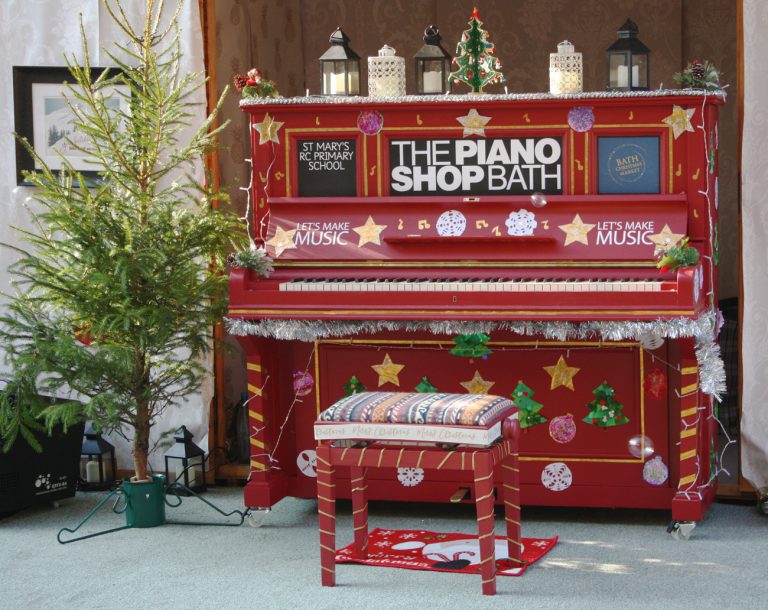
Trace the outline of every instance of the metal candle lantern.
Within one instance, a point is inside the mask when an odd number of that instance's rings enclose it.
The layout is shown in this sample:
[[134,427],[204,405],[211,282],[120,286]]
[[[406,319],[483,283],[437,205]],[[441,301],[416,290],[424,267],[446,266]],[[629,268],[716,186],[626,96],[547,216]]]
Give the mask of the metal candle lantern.
[[92,423],[88,422],[85,427],[81,453],[81,478],[79,488],[85,490],[103,490],[108,489],[115,483],[116,465],[114,446],[95,431]]
[[437,27],[431,25],[425,30],[423,39],[425,43],[414,56],[415,60],[416,90],[417,94],[440,94],[448,92],[450,87],[448,77],[451,65],[451,55],[440,45],[441,37]]
[[618,31],[618,39],[607,50],[607,69],[608,89],[629,91],[648,90],[650,79],[650,49],[637,38],[639,30],[637,25],[628,18]]
[[404,58],[396,55],[395,49],[388,45],[384,45],[378,52],[378,57],[368,57],[368,95],[374,97],[393,97],[405,95],[405,65]]
[[581,93],[583,89],[583,79],[582,56],[581,52],[576,52],[573,44],[566,40],[558,44],[557,53],[550,53],[550,60],[549,74],[550,80],[550,93],[555,95],[560,94]]
[[186,488],[195,493],[205,491],[206,487],[205,476],[205,466],[206,458],[205,453],[202,449],[192,442],[193,435],[187,430],[185,426],[181,426],[174,435],[175,442],[164,456],[167,481],[169,482],[172,493],[180,495],[190,495],[184,488]]
[[348,45],[350,39],[339,27],[332,34],[329,40],[331,44],[330,48],[319,58],[321,74],[321,95],[360,95],[360,57]]

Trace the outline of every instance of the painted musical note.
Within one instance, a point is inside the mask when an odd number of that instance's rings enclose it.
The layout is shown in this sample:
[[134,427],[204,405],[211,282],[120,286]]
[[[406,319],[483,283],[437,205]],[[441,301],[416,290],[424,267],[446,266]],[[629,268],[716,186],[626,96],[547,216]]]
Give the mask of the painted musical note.
[[282,180],[282,178],[286,175],[283,173],[278,171],[278,172],[275,173],[275,177],[277,181]]
[[700,175],[700,169],[702,168],[697,168],[695,173],[693,174],[692,179],[693,180],[698,180],[698,179]]
[[374,176],[376,172],[376,165],[374,165],[370,168],[369,172],[369,176]]
[[417,114],[416,117],[416,122],[418,125],[422,125],[423,124],[423,120],[421,119],[420,114]]
[[579,159],[575,159],[575,161],[577,168],[579,171],[583,171],[584,170],[584,166],[583,165]]
[[547,219],[545,219],[541,221],[542,227],[546,230],[550,229],[549,228],[549,220]]
[[495,236],[501,236],[501,233],[499,229],[499,227],[498,225],[493,227],[492,232]]
[[693,212],[694,218],[699,218],[699,214],[697,210],[695,209],[693,209]]
[[259,172],[258,175],[261,182],[266,183],[266,177],[263,173]]
[[478,219],[475,224],[477,229],[487,228],[489,226],[488,225],[487,221],[483,219]]
[[531,121],[527,112],[523,116],[526,123],[530,123]]
[[315,123],[318,127],[320,125],[320,121],[319,116],[316,116],[315,119]]
[[629,113],[629,117],[628,117],[630,121],[634,119],[634,115],[633,111],[630,111]]
[[679,178],[682,174],[682,164],[679,163],[675,172],[675,176]]
[[265,207],[265,199],[263,198],[262,197],[259,201],[259,208],[262,209]]
[[418,221],[418,227],[420,230],[427,229],[431,228],[431,226],[427,220],[426,219],[422,219]]
[[403,219],[400,218],[398,224],[398,230],[403,230],[404,226],[404,222]]

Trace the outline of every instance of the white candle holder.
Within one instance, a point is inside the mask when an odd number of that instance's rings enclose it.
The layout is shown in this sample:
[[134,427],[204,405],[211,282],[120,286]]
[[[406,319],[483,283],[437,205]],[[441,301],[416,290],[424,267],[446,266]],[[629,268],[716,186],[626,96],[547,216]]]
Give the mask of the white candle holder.
[[368,92],[370,97],[391,97],[402,96],[406,94],[405,67],[404,58],[396,55],[395,49],[388,45],[384,45],[378,52],[378,57],[368,57]]
[[550,53],[550,66],[549,70],[550,80],[550,93],[556,95],[563,94],[580,93],[583,89],[583,72],[582,55],[580,52],[576,52],[573,44],[566,40],[558,44],[558,53]]

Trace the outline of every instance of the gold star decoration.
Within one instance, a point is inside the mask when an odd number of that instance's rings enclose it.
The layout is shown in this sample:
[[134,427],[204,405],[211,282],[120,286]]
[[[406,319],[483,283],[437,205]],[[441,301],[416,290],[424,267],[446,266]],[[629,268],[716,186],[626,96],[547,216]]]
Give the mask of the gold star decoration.
[[378,375],[378,385],[379,387],[387,383],[391,383],[399,387],[400,386],[398,375],[404,367],[404,365],[393,363],[388,353],[386,353],[383,362],[380,364],[371,366]]
[[471,135],[477,135],[485,137],[484,127],[492,118],[480,115],[476,109],[471,109],[466,116],[458,117],[455,119],[464,127],[463,134],[464,137]]
[[665,224],[661,232],[648,237],[655,245],[654,256],[665,254],[683,238],[684,234],[676,234],[672,232],[669,226]]
[[573,378],[579,371],[581,369],[574,367],[569,367],[566,362],[562,354],[555,365],[543,367],[551,377],[551,384],[550,389],[553,390],[560,386],[564,386],[573,391],[574,391]]
[[295,229],[286,231],[278,226],[274,236],[269,240],[265,244],[273,246],[275,252],[274,254],[275,258],[279,257],[286,249],[295,249],[296,246],[293,240],[295,234],[297,230]]
[[369,216],[365,224],[352,229],[360,236],[358,247],[361,247],[369,242],[377,245],[381,245],[380,238],[380,233],[387,228],[387,225],[377,225],[371,216]]
[[560,229],[565,232],[565,237],[564,246],[568,246],[572,243],[577,242],[581,243],[585,245],[589,245],[588,238],[588,233],[596,226],[593,224],[584,224],[579,214],[576,214],[571,223],[562,225],[558,225]]
[[673,105],[673,113],[661,121],[670,126],[672,129],[675,141],[683,132],[693,132],[694,129],[691,123],[691,119],[695,112],[695,108],[685,109],[677,105]]
[[283,122],[275,121],[267,112],[262,122],[254,124],[254,128],[259,132],[259,145],[264,144],[271,141],[280,144],[278,131],[284,124]]
[[495,385],[495,382],[484,380],[478,370],[476,370],[472,379],[464,382],[460,382],[460,385],[464,387],[469,394],[487,394],[492,386]]

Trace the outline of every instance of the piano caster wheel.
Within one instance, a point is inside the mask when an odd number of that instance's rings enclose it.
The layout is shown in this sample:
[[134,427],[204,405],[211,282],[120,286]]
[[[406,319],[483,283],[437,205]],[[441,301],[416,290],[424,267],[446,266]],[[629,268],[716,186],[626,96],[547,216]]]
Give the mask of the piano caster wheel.
[[252,511],[249,507],[249,512],[246,518],[248,525],[254,528],[258,528],[262,526],[266,519],[267,515],[271,512],[271,508],[268,507],[264,508],[255,507]]
[[53,501],[51,504],[51,505],[54,509],[58,509],[60,506],[60,505],[59,501]]
[[667,528],[667,532],[676,540],[689,540],[691,533],[696,526],[696,522],[692,521],[682,521],[672,520]]
[[761,488],[758,492],[757,508],[758,512],[768,516],[768,488]]

